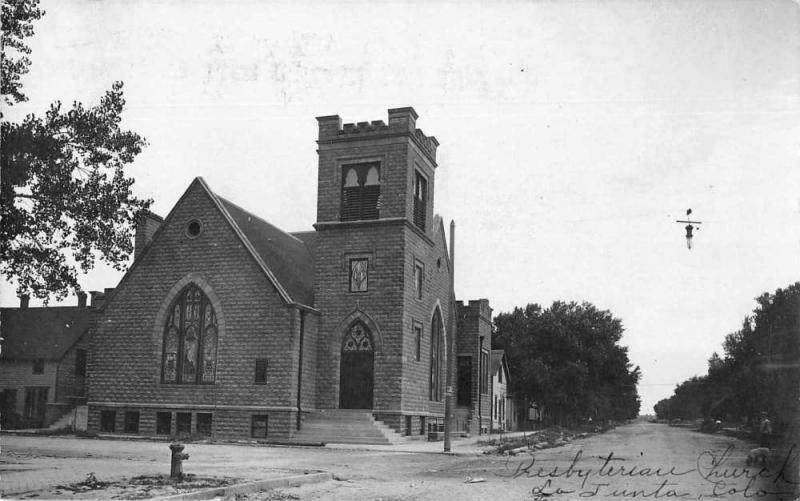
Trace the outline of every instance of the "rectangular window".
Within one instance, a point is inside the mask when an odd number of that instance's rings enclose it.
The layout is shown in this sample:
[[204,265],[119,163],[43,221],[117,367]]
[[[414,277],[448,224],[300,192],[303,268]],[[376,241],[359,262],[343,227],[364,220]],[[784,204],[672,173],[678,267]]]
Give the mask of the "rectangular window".
[[408,415],[406,416],[405,417],[405,425],[406,423],[405,434],[407,436],[411,436],[412,434],[412,416]]
[[178,436],[187,436],[191,435],[191,428],[192,414],[188,413],[178,412],[176,418],[176,432]]
[[139,433],[139,425],[140,413],[137,411],[125,411],[124,416],[124,433]]
[[112,410],[102,410],[100,416],[100,431],[105,432],[115,432],[116,416],[116,411]]
[[457,361],[457,405],[462,406],[470,406],[472,402],[472,356],[458,356]]
[[253,415],[251,425],[251,438],[267,438],[268,428],[268,415]]
[[488,374],[489,374],[488,359],[488,353],[485,351],[481,351],[481,373],[480,388],[482,394],[488,394],[488,383],[489,379]]
[[349,261],[350,266],[349,279],[349,292],[364,292],[368,291],[368,265],[369,261],[368,258],[356,258]]
[[255,384],[267,384],[267,369],[268,365],[267,363],[267,359],[255,359]]
[[414,276],[415,292],[417,299],[422,299],[424,278],[424,266],[420,261],[415,261],[414,272]]
[[212,429],[212,413],[197,413],[196,417],[197,421],[196,426],[197,430],[197,434],[206,437],[210,437]]
[[157,412],[156,417],[156,435],[171,435],[172,414],[171,412]]
[[33,362],[32,373],[35,374],[43,374],[44,372],[44,360],[42,359],[35,359]]
[[87,351],[84,349],[76,349],[75,366],[75,375],[81,377],[86,377],[87,359]]
[[426,433],[426,421],[425,423],[426,418],[424,416],[420,416],[420,427],[419,434],[421,435],[425,435]]
[[427,180],[419,171],[415,172],[414,193],[413,220],[415,225],[425,231],[426,223]]
[[422,325],[413,325],[414,336],[414,340],[415,358],[416,361],[420,361],[421,357],[421,347],[422,329]]
[[369,163],[342,165],[342,193],[340,215],[341,221],[350,221],[378,219],[381,206],[380,195],[380,165],[378,161]]
[[[45,416],[49,387],[25,387],[24,417],[27,419],[43,421]],[[30,423],[33,425],[40,426],[44,423]]]

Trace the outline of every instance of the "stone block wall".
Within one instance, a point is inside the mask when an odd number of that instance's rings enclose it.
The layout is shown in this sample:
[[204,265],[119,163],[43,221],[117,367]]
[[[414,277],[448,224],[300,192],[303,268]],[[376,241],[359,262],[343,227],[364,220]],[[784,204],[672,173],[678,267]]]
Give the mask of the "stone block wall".
[[[470,300],[466,305],[461,301],[457,301],[458,322],[457,355],[472,356],[472,390],[469,427],[471,433],[476,433],[481,429],[489,429],[491,425],[492,408],[491,379],[487,382],[486,392],[480,392],[481,377],[484,373],[481,369],[481,352],[487,353],[485,359],[486,363],[490,363],[491,353],[492,311],[486,298],[478,300]],[[491,373],[488,367],[485,373]]]
[[[248,436],[252,414],[269,413],[269,433],[288,437],[290,414],[296,411],[296,365],[294,308],[287,306],[265,274],[257,265],[200,180],[195,180],[156,233],[153,241],[135,263],[106,303],[91,339],[91,355],[89,363],[89,431],[99,431],[101,410],[140,409],[139,434],[155,434],[155,413],[161,411],[212,412],[212,428],[219,438]],[[199,286],[214,307],[219,327],[215,384],[178,384],[161,382],[163,336],[170,306],[182,290],[191,283]],[[258,357],[268,359],[267,384],[255,384],[255,361]],[[201,234],[193,239],[187,232],[187,224],[198,220],[202,226]]]

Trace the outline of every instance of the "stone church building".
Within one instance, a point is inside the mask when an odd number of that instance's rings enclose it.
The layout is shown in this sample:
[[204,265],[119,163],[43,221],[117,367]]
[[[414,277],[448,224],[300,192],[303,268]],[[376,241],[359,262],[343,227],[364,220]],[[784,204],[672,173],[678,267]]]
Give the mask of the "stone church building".
[[383,120],[342,125],[339,116],[319,117],[317,218],[313,231],[288,233],[215,193],[202,178],[195,178],[164,220],[153,215],[138,225],[134,263],[94,317],[88,379],[88,425],[91,432],[159,436],[206,436],[217,439],[313,440],[319,423],[368,418],[401,435],[426,435],[440,431],[444,416],[446,342],[456,315],[460,330],[476,339],[458,342],[459,392],[473,395],[459,398],[461,429],[478,432],[477,413],[490,420],[491,406],[486,381],[479,381],[488,370],[491,313],[486,300],[458,306],[466,314],[457,316],[450,284],[451,264],[442,219],[434,214],[435,179],[437,140],[416,128],[417,113],[411,108],[389,109],[387,125]]

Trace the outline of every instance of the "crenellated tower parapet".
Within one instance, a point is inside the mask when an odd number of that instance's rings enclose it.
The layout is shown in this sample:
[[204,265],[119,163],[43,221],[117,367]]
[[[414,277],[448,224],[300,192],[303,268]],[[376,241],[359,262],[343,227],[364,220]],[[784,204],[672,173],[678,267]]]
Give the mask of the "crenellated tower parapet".
[[319,128],[319,136],[318,143],[323,144],[330,144],[338,142],[357,141],[362,141],[366,139],[378,139],[386,137],[406,136],[410,137],[435,165],[436,159],[436,153],[439,143],[434,136],[428,136],[420,129],[416,128],[417,112],[411,107],[388,109],[388,125],[382,120],[378,120],[343,124],[339,115],[333,115],[317,117]]

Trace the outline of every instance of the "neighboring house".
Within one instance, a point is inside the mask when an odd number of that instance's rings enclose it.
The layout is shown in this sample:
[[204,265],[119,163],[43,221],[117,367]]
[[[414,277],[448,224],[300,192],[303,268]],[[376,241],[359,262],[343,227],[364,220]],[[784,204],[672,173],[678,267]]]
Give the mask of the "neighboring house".
[[[445,344],[451,332],[451,266],[442,219],[433,214],[437,140],[416,128],[417,115],[412,108],[389,109],[388,125],[381,121],[342,125],[339,116],[319,117],[317,218],[313,231],[287,233],[214,192],[201,177],[193,181],[165,219],[146,217],[138,227],[134,262],[101,309],[91,340],[89,431],[166,437],[189,434],[222,439],[291,440],[300,436],[307,419],[360,420],[364,415],[380,420],[400,434],[422,436],[441,430],[444,417],[445,379]],[[470,351],[474,365],[485,358],[481,390],[486,417],[490,416],[488,361],[491,331],[491,311],[484,300],[468,307],[480,315],[479,335],[486,337]],[[281,176],[280,170],[263,171],[262,183]],[[480,370],[473,371],[476,391]]]
[[3,429],[16,428],[36,428],[49,426],[77,405],[85,403],[88,338],[87,332],[90,322],[91,308],[86,307],[86,294],[80,293],[78,307],[28,307],[28,297],[22,297],[19,308],[0,308],[0,335],[3,339],[0,357],[0,425]]
[[487,433],[491,430],[492,408],[490,370],[490,360],[492,325],[492,310],[487,299],[470,300],[466,306],[462,301],[457,301],[458,329],[456,353],[456,404],[454,412],[455,419],[454,428],[456,432],[467,434],[478,433]]
[[507,389],[509,374],[507,362],[504,350],[491,350],[491,380],[492,392],[491,396],[492,402],[492,431],[501,432],[512,431],[512,420],[510,416],[514,414],[511,402]]

